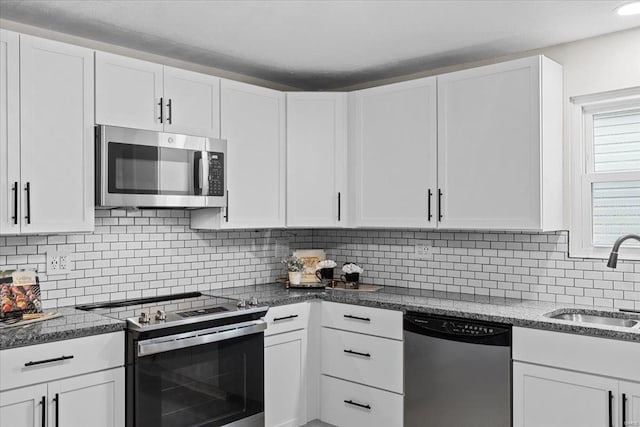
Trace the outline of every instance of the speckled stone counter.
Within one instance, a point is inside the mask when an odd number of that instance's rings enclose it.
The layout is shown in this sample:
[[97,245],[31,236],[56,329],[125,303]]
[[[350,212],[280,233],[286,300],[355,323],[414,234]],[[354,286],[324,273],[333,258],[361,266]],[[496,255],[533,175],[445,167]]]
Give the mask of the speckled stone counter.
[[20,326],[0,329],[0,349],[5,349],[81,337],[119,331],[124,330],[125,322],[78,310],[72,307],[64,307],[57,310],[63,316],[49,320]]
[[340,290],[325,290],[285,289],[282,284],[273,284],[225,289],[207,292],[216,295],[246,299],[256,297],[260,302],[274,306],[295,303],[314,299],[403,311],[418,311],[427,313],[509,324],[516,326],[579,334],[607,338],[640,342],[640,327],[628,328],[593,324],[553,319],[544,314],[561,310],[569,312],[579,309],[594,313],[605,311],[612,313],[613,317],[628,318],[640,321],[640,315],[620,312],[605,308],[490,297],[467,294],[458,294],[393,287],[386,287],[377,292],[359,292]]

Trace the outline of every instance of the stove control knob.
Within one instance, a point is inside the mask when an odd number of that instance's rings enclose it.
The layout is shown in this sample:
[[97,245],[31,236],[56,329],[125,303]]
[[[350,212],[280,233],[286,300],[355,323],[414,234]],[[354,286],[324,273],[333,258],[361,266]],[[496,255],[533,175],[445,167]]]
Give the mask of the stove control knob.
[[236,304],[238,308],[245,308],[246,306],[246,301],[243,299],[239,299],[241,300],[238,300],[237,304]]
[[146,312],[141,312],[138,321],[142,324],[151,322]]
[[155,315],[155,320],[160,321],[165,321],[166,319],[166,313],[162,310],[158,310]]
[[249,304],[251,306],[256,306],[258,305],[258,301],[256,297],[255,296],[250,299]]

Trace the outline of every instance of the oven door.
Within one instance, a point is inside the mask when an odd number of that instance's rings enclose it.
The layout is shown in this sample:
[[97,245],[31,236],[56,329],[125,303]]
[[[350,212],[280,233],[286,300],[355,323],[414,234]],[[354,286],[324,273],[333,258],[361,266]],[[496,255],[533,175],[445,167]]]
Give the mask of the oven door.
[[237,426],[264,427],[264,344],[263,331],[266,325],[262,319],[237,325],[221,327],[140,341],[136,345],[138,354],[134,365],[127,368],[132,370],[133,381],[132,400],[128,400],[127,415],[128,425],[138,427]]
[[106,126],[99,126],[97,132],[97,157],[96,166],[99,173],[99,182],[97,190],[97,205],[107,207],[204,207],[221,205],[225,199],[225,155],[226,142],[221,140],[211,140],[207,138]]

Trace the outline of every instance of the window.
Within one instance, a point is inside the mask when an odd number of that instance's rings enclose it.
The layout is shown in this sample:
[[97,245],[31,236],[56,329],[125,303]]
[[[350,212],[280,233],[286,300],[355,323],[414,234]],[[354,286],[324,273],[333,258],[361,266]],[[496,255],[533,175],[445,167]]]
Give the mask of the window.
[[[631,233],[640,234],[640,87],[621,91],[573,98],[572,153],[572,214],[570,232],[570,256],[606,258],[615,240],[622,235]],[[640,243],[630,239],[620,252],[620,259],[640,259]]]

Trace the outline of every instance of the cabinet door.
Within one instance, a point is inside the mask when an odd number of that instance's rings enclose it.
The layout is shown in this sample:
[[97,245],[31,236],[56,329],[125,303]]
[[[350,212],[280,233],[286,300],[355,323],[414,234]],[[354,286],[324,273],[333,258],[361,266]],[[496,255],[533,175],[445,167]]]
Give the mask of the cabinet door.
[[222,228],[259,228],[284,227],[285,220],[285,96],[282,92],[227,80],[221,80],[221,137],[228,140],[228,202],[226,218],[222,219]]
[[[599,427],[611,425],[609,421],[611,416],[613,425],[617,425],[617,411],[618,381],[608,378],[540,366],[513,362],[513,407],[514,427]],[[610,395],[614,397],[610,404]]]
[[21,72],[20,97],[21,128],[22,233],[46,233],[92,231],[94,219],[94,86],[93,50],[28,36],[21,36],[20,42]]
[[[125,419],[124,408],[124,368],[118,368],[69,378],[49,383],[49,398],[51,402],[49,413],[50,426],[81,427],[91,426],[96,427],[123,427]],[[58,420],[55,424],[56,411]]]
[[307,330],[299,330],[282,334],[265,337],[265,351],[264,355],[265,365],[265,427],[296,427],[306,423],[307,392],[306,388]]
[[163,123],[166,119],[166,114],[160,102],[163,95],[163,69],[162,65],[111,54],[102,52],[96,52],[95,94],[96,98],[95,111],[97,124],[159,131],[163,131]]
[[540,229],[540,179],[541,174],[539,57],[534,57],[466,70],[438,76],[438,184],[443,193],[441,209],[443,216],[439,226],[443,228],[500,229]]
[[287,226],[296,227],[332,227],[343,225],[347,217],[346,213],[347,131],[347,102],[346,94],[336,93],[287,93]]
[[219,138],[220,134],[220,79],[212,76],[164,66],[164,101],[167,115],[164,128],[166,132],[208,137]]
[[437,170],[436,97],[436,78],[430,77],[356,92],[351,98],[354,104],[352,125],[353,141],[349,158],[353,199],[353,218],[355,226],[384,227],[412,227],[433,228],[437,222],[435,207]]
[[20,172],[19,95],[19,34],[0,29],[0,106],[3,106],[0,110],[0,234],[17,234],[20,230],[20,197],[22,193],[20,189]]
[[15,389],[8,391],[0,392],[0,423],[4,424],[6,422],[8,426],[23,427],[46,427],[47,385],[44,384],[37,385]]
[[621,410],[624,409],[624,413],[622,413],[622,420],[620,425],[623,427],[636,427],[640,426],[640,383],[628,382],[621,382],[619,391],[621,400],[625,400],[624,405],[621,405]]

